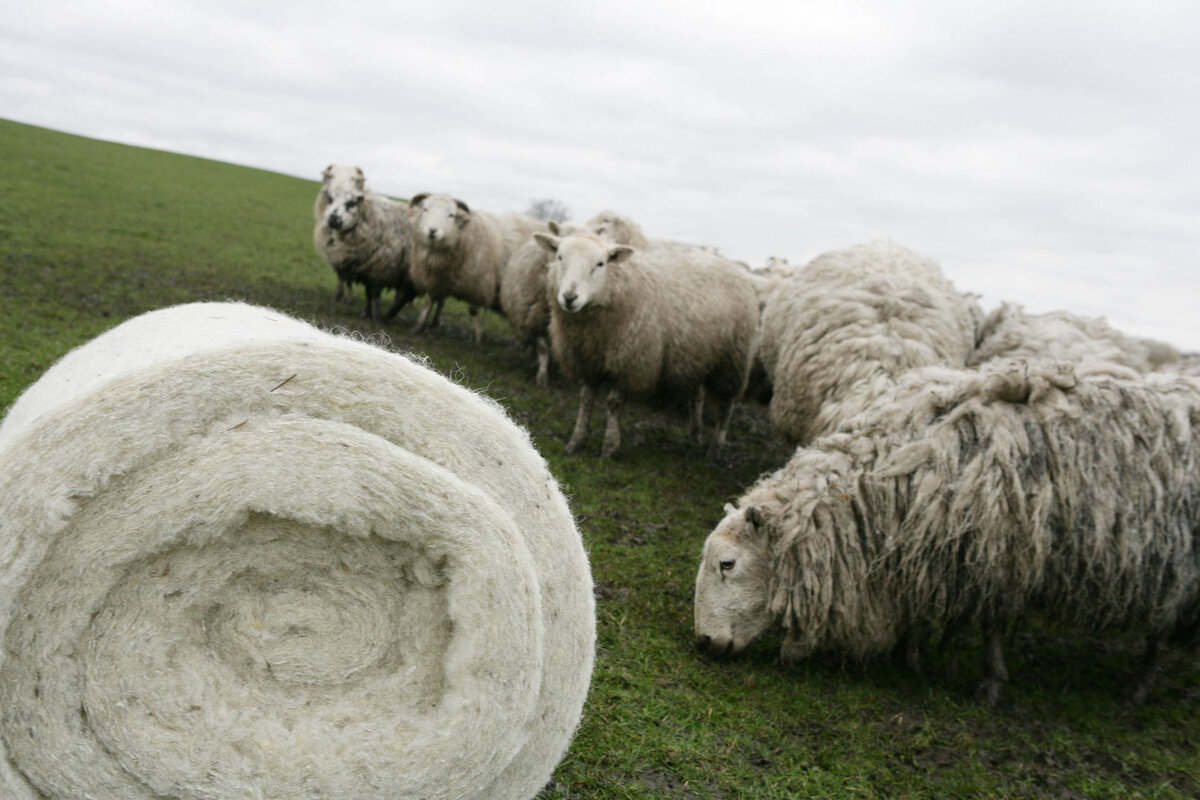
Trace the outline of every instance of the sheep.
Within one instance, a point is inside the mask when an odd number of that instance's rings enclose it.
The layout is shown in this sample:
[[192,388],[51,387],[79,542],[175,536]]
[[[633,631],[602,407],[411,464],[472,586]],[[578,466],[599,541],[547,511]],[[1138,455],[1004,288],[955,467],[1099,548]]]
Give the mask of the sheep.
[[782,433],[802,444],[833,429],[892,390],[895,379],[910,369],[928,365],[964,366],[975,345],[975,313],[972,300],[956,291],[936,263],[890,241],[876,241],[842,250],[825,252],[769,292],[762,313],[759,356],[772,390],[769,406],[769,418]]
[[701,250],[712,255],[720,255],[714,246],[695,246],[668,240],[647,238],[640,226],[631,218],[612,210],[602,210],[584,223],[584,228],[615,243],[627,245],[639,250],[663,248],[675,250]]
[[414,234],[411,261],[412,280],[418,291],[429,294],[430,303],[421,311],[415,326],[417,332],[436,325],[446,296],[453,296],[468,302],[476,343],[482,342],[482,325],[478,315],[479,308],[499,310],[499,296],[502,272],[515,251],[536,231],[547,231],[546,224],[528,215],[512,213],[497,215],[481,211],[472,211],[466,203],[445,194],[420,193],[411,198]]
[[983,627],[986,663],[983,693],[994,704],[1007,677],[1002,650],[1004,636],[1028,610],[1041,610],[1055,620],[1086,630],[1119,629],[1147,635],[1147,664],[1132,696],[1143,700],[1166,643],[1197,636],[1200,624],[1200,433],[1200,380],[1165,373],[1126,379],[1077,373],[1066,362],[1001,360],[979,370],[926,368],[907,375],[889,401],[795,454],[781,470],[758,481],[727,512],[705,542],[695,588],[695,631],[698,646],[712,653],[735,653],[772,626],[783,626],[783,657],[797,660],[818,651],[837,651],[858,658],[887,651],[905,639],[973,624]]
[[367,189],[362,168],[331,164],[323,172],[323,183],[314,203],[314,247],[339,277],[335,301],[348,300],[353,282],[363,282],[366,294],[365,318],[371,319],[377,315],[380,295],[385,288],[395,289],[395,300],[384,317],[391,319],[417,295],[409,276],[409,244],[411,237],[408,209],[403,205]]
[[586,442],[595,393],[606,384],[612,385],[606,400],[607,418],[601,457],[612,457],[621,446],[618,416],[625,395],[677,391],[692,400],[692,434],[703,436],[702,399],[706,393],[716,401],[717,418],[709,452],[714,455],[724,445],[734,401],[746,386],[758,313],[753,286],[743,270],[721,258],[698,251],[638,250],[589,233],[561,237],[539,232],[533,238],[553,256],[549,333],[554,357],[568,377],[582,382],[580,408],[566,451],[575,453]]
[[[550,349],[548,333],[550,311],[547,293],[547,283],[550,264],[554,257],[539,243],[532,238],[514,253],[503,273],[499,299],[500,309],[512,328],[519,344],[535,349],[537,363],[536,386],[545,387],[549,381]],[[571,223],[558,223],[551,221],[546,224],[552,235],[563,236],[579,232],[583,229]]]
[[1029,315],[1019,304],[1006,302],[988,314],[980,327],[980,341],[968,364],[979,364],[994,358],[1051,358],[1076,362],[1079,369],[1130,377],[1155,370],[1172,369],[1181,363],[1182,357],[1178,350],[1167,344],[1153,340],[1129,336],[1115,329],[1104,318],[1090,318],[1063,311]]

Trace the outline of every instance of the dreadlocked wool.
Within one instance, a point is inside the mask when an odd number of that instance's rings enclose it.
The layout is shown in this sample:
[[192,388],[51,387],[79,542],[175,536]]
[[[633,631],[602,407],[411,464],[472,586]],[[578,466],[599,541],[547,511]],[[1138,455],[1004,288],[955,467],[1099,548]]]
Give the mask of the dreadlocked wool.
[[7,800],[86,798],[113,800],[261,798],[530,798],[546,783],[578,724],[593,664],[594,610],[589,566],[565,499],[529,439],[496,405],[450,382],[411,359],[317,329],[269,309],[230,302],[177,306],[134,318],[65,356],[15,402],[0,428],[0,793]]
[[979,372],[931,367],[903,379],[891,403],[798,451],[786,466],[749,489],[707,539],[696,587],[696,632],[699,644],[716,652],[734,652],[775,624],[785,628],[784,656],[801,658],[820,650],[860,657],[889,650],[907,633],[974,622],[993,630],[1007,626],[1035,607],[1068,626],[1089,631],[1112,629],[1140,631],[1152,639],[1194,638],[1200,611],[1200,544],[1194,534],[1200,522],[1200,380],[1163,374],[1127,379],[1096,375],[1083,378],[1062,362],[992,362]]
[[824,253],[782,281],[767,297],[761,315],[758,357],[773,391],[768,409],[772,423],[784,434],[802,444],[835,430],[844,422],[893,392],[896,380],[908,370],[928,366],[963,366],[974,348],[977,306],[946,279],[937,263],[891,241],[876,241]]

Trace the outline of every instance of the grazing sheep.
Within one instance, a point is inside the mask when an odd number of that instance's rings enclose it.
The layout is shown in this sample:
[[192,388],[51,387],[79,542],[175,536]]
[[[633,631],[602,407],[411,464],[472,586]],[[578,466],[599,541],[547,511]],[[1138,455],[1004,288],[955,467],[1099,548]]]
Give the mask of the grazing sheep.
[[927,365],[963,366],[975,347],[975,321],[971,300],[957,292],[935,263],[891,242],[879,241],[822,254],[769,293],[762,313],[759,356],[773,391],[769,407],[770,419],[779,430],[803,444],[837,426],[892,390],[895,379],[908,370]]
[[502,272],[515,251],[536,231],[548,230],[545,223],[527,215],[512,213],[497,215],[481,211],[472,211],[467,204],[448,195],[421,193],[410,200],[414,233],[411,261],[412,279],[418,291],[429,294],[430,302],[422,311],[415,326],[417,332],[436,325],[446,296],[458,297],[468,303],[476,342],[482,342],[482,325],[477,313],[479,308],[498,310]]
[[313,240],[316,249],[338,276],[338,288],[334,301],[348,300],[353,282],[363,283],[366,293],[364,316],[369,319],[377,316],[379,299],[383,289],[395,289],[395,300],[385,316],[389,319],[416,296],[409,274],[408,266],[410,233],[408,208],[367,189],[361,168],[332,164],[323,171],[323,184],[314,204],[314,223]]
[[1092,372],[1106,372],[1119,376],[1130,376],[1162,369],[1171,369],[1181,361],[1181,354],[1168,344],[1149,339],[1132,337],[1114,329],[1104,318],[1090,318],[1063,311],[1029,315],[1019,304],[1005,303],[987,315],[980,327],[980,343],[968,363],[979,364],[994,358],[1050,358],[1077,363],[1077,371]]
[[987,663],[986,695],[994,703],[1006,678],[1002,638],[1027,611],[1040,610],[1058,622],[1083,630],[1114,629],[1146,633],[1148,662],[1133,696],[1144,699],[1160,653],[1167,642],[1196,636],[1200,614],[1200,418],[1200,381],[1161,373],[1132,379],[1078,375],[1063,361],[1002,361],[974,370],[922,369],[908,375],[892,399],[843,429],[799,450],[787,465],[750,488],[707,538],[695,586],[695,630],[698,645],[713,653],[736,652],[773,625],[784,627],[783,656],[802,659],[815,651],[837,651],[857,657],[888,651],[906,638],[974,623],[983,627]]
[[580,410],[566,452],[576,452],[586,441],[595,392],[603,385],[612,385],[606,401],[607,421],[601,457],[613,456],[620,444],[618,412],[626,394],[648,395],[664,390],[681,393],[693,401],[692,433],[702,434],[702,399],[705,392],[717,402],[717,420],[710,451],[714,453],[724,444],[734,401],[745,388],[758,313],[753,286],[744,270],[719,257],[697,251],[639,250],[587,233],[562,238],[538,232],[533,238],[555,256],[550,283],[555,300],[551,305],[549,332],[554,356],[568,377],[582,381]]
[[[547,285],[550,264],[554,256],[532,238],[514,253],[503,273],[499,301],[501,311],[510,324],[518,341],[522,346],[535,348],[537,362],[536,385],[546,387],[549,381],[550,349],[548,334],[550,312]],[[561,224],[551,221],[546,224],[553,235],[563,236],[582,231],[579,226],[568,223]]]

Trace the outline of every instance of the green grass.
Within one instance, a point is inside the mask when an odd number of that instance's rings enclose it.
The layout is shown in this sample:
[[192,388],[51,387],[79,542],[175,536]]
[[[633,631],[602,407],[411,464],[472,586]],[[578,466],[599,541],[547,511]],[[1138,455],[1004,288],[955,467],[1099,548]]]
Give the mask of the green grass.
[[1169,669],[1146,707],[1127,707],[1122,694],[1137,663],[1129,642],[1065,636],[1062,632],[1037,630],[1019,637],[1009,651],[1012,682],[998,710],[978,704],[972,691],[981,674],[979,641],[968,638],[936,659],[924,680],[883,660],[862,665],[818,660],[791,667],[777,662],[777,640],[765,640],[730,662],[701,659],[691,647],[691,593],[700,547],[722,508],[761,473],[777,468],[789,455],[756,405],[737,410],[729,450],[716,464],[704,460],[702,449],[683,440],[687,422],[679,411],[629,402],[623,415],[625,450],[615,462],[598,461],[600,413],[589,453],[567,458],[562,447],[576,408],[577,391],[559,379],[546,391],[532,385],[532,359],[515,346],[502,319],[487,314],[483,346],[472,345],[464,307],[450,303],[441,330],[417,337],[407,331],[415,311],[403,311],[397,324],[363,323],[354,307],[333,305],[334,277],[311,247],[311,207],[317,183],[194,158],[108,144],[0,120],[0,407],[5,407],[63,353],[135,313],[183,301],[238,298],[283,309],[320,324],[390,339],[393,348],[427,354],[436,369],[497,399],[527,428],[569,496],[592,561],[598,596],[598,648],[595,674],[581,729],[542,798],[1047,797],[1197,797],[1200,789],[1200,667],[1186,660]]

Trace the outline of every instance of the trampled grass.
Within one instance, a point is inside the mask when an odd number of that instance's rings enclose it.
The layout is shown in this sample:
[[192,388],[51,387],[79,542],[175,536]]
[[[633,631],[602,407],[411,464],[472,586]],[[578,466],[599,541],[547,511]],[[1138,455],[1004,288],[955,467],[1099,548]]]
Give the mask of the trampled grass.
[[762,641],[736,660],[714,661],[699,657],[691,645],[691,595],[700,546],[726,503],[762,473],[782,465],[789,452],[769,428],[763,408],[748,403],[737,410],[729,451],[714,463],[684,437],[687,422],[677,409],[626,404],[624,452],[613,462],[598,461],[600,413],[589,452],[571,457],[562,454],[578,392],[558,378],[546,391],[533,386],[531,358],[514,344],[502,319],[488,314],[483,346],[471,344],[465,309],[451,302],[440,331],[410,335],[411,308],[394,324],[364,323],[358,306],[334,306],[334,280],[311,246],[311,208],[316,182],[189,157],[108,144],[0,120],[0,408],[5,407],[63,353],[131,315],[174,303],[235,298],[275,307],[323,325],[390,339],[392,348],[426,354],[434,368],[502,403],[530,433],[571,499],[592,562],[598,601],[598,662],[582,726],[543,798],[1048,797],[1200,797],[1200,670],[1194,660],[1172,666],[1145,707],[1126,706],[1123,693],[1138,660],[1130,642],[1035,629],[1019,636],[1008,651],[1013,680],[997,710],[976,702],[973,689],[980,675],[978,641],[968,638],[937,657],[925,679],[883,660],[861,665],[820,659],[792,667],[778,663],[777,640]]

